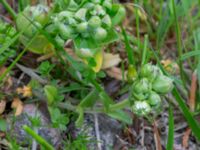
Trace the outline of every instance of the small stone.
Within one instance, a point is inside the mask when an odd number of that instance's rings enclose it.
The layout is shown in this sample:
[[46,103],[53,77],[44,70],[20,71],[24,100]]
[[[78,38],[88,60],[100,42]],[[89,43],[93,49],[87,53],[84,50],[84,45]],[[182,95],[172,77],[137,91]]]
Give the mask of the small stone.
[[[31,123],[30,118],[34,118],[35,117],[40,118],[40,125],[37,129],[38,134],[51,144],[56,148],[60,147],[62,139],[61,140],[61,135],[59,130],[51,127],[49,126],[51,122],[49,114],[47,107],[45,109],[45,105],[42,105],[42,107],[38,106],[40,105],[30,104],[23,105],[24,106],[22,114],[16,117],[13,116],[13,114],[8,117],[7,121],[9,126],[7,128],[7,133],[15,140],[21,145],[24,146],[30,145],[33,140],[32,140],[31,136],[26,133],[23,129],[22,127],[25,125],[31,126]],[[42,109],[42,110],[40,109],[41,107]]]

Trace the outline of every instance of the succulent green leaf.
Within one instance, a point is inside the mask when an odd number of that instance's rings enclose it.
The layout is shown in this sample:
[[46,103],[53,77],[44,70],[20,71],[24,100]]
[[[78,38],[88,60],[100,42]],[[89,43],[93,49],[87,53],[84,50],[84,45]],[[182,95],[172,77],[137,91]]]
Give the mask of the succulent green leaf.
[[48,101],[49,106],[50,105],[55,101],[58,96],[58,90],[55,86],[49,85],[47,85],[44,87],[44,91]]

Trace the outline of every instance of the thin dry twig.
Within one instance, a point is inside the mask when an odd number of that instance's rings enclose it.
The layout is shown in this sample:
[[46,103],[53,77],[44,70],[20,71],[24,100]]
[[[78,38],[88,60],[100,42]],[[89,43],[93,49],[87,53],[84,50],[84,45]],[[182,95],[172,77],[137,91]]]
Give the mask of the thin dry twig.
[[[195,100],[196,98],[197,82],[197,76],[196,71],[192,74],[192,78],[190,90],[190,96],[188,100],[188,103],[191,111],[194,111],[195,109],[195,102],[196,104]],[[186,148],[188,147],[188,143],[189,137],[191,133],[191,129],[189,128],[187,128],[183,136],[182,142],[183,148],[187,149]]]
[[156,150],[162,150],[162,148],[160,136],[157,128],[156,121],[154,121],[153,124],[154,133],[154,137],[156,145]]
[[99,128],[98,117],[96,113],[94,115],[95,129],[97,141],[97,144],[98,150],[102,150],[101,140],[100,135]]

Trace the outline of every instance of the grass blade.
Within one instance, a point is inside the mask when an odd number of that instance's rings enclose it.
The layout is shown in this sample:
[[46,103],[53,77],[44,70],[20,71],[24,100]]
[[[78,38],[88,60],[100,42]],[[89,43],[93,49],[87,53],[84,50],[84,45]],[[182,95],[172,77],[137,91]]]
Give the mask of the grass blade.
[[147,56],[146,58],[147,54],[147,50],[148,40],[148,35],[145,35],[144,44],[144,46],[142,56],[142,65],[146,64],[147,62]]
[[181,78],[183,82],[184,84],[185,82],[184,73],[182,61],[180,60],[183,53],[182,50],[182,42],[180,28],[178,21],[177,15],[176,11],[175,0],[172,0],[173,14],[174,14],[175,24],[176,36],[177,42],[178,54],[179,62],[180,72]]
[[124,28],[122,27],[124,26],[121,26],[123,37],[124,35],[125,45],[126,49],[125,47],[128,57],[129,64],[135,65],[135,61],[134,60],[132,48],[131,48],[129,40],[126,32]]
[[40,136],[33,131],[35,130],[33,130],[29,127],[26,125],[24,125],[23,128],[26,132],[30,135],[42,146],[46,149],[50,150],[54,150],[53,146],[52,146],[45,140]]
[[17,14],[15,12],[5,0],[0,0],[0,1],[2,4],[10,14],[15,20],[17,16]]
[[196,121],[186,105],[178,92],[178,91],[175,87],[172,92],[172,93],[179,105],[186,120],[187,120],[188,124],[192,130],[193,132],[193,133],[198,140],[200,140],[200,126]]
[[198,56],[200,56],[200,50],[195,50],[197,51],[191,51],[182,55],[181,57],[181,61],[182,61],[191,57]]
[[10,71],[20,59],[28,49],[29,44],[30,45],[37,35],[36,33],[35,35],[30,41],[24,49],[15,59],[11,64],[6,70],[3,74],[2,72],[2,75],[0,77],[0,83],[2,81],[7,74],[9,71],[10,73]]
[[174,124],[173,111],[171,107],[169,109],[169,122],[168,137],[167,146],[167,150],[173,150],[174,138]]

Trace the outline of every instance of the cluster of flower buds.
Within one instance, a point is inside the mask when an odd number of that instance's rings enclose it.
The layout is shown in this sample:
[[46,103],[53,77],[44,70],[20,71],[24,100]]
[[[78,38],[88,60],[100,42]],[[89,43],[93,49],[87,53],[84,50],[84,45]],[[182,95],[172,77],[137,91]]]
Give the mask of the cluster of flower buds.
[[141,69],[137,78],[133,84],[131,91],[131,97],[133,100],[133,104],[132,109],[133,107],[133,112],[139,116],[144,116],[155,110],[157,110],[161,105],[161,99],[160,95],[166,94],[172,90],[173,86],[173,80],[170,78],[164,75],[163,74],[159,67],[156,66],[151,64],[145,64]]
[[[58,43],[58,44],[63,45],[66,40],[75,38],[75,37],[79,36],[83,38],[87,38],[91,40],[93,40],[98,43],[104,41],[108,35],[108,33],[112,27],[113,25],[111,18],[111,14],[107,12],[112,12],[113,6],[112,0],[88,0],[88,1],[82,4],[76,11],[72,11],[68,10],[62,11],[54,16],[52,19],[52,24],[47,27],[47,31],[50,31],[50,33],[55,35],[55,38]],[[122,10],[123,12],[125,16],[125,12],[124,8]]]
[[40,5],[33,6],[29,6],[25,8],[23,12],[18,14],[16,21],[17,29],[20,31],[24,31],[24,35],[31,38],[36,32],[37,31],[38,31],[37,27],[39,28],[43,27],[47,23],[49,19],[49,14],[48,16],[49,10],[50,9],[46,6],[39,4]]
[[[40,4],[33,6],[29,6],[25,8],[22,12],[17,15],[16,24],[17,30],[24,33],[20,36],[20,42],[26,46],[31,51],[35,53],[40,54],[48,52],[52,52],[53,48],[53,46],[47,39],[43,34],[39,33],[39,30],[37,29],[40,29],[44,27],[49,23],[50,17],[50,12],[49,7],[46,6],[41,4]],[[32,41],[31,42],[31,43],[28,42]]]
[[[1,49],[2,45],[11,40],[12,40],[13,36],[16,34],[16,30],[10,25],[9,24],[4,22],[1,19],[0,22],[0,47]],[[12,46],[5,51],[0,53],[0,64],[8,58],[14,56],[16,52],[14,51],[16,50],[11,49],[14,47]]]

